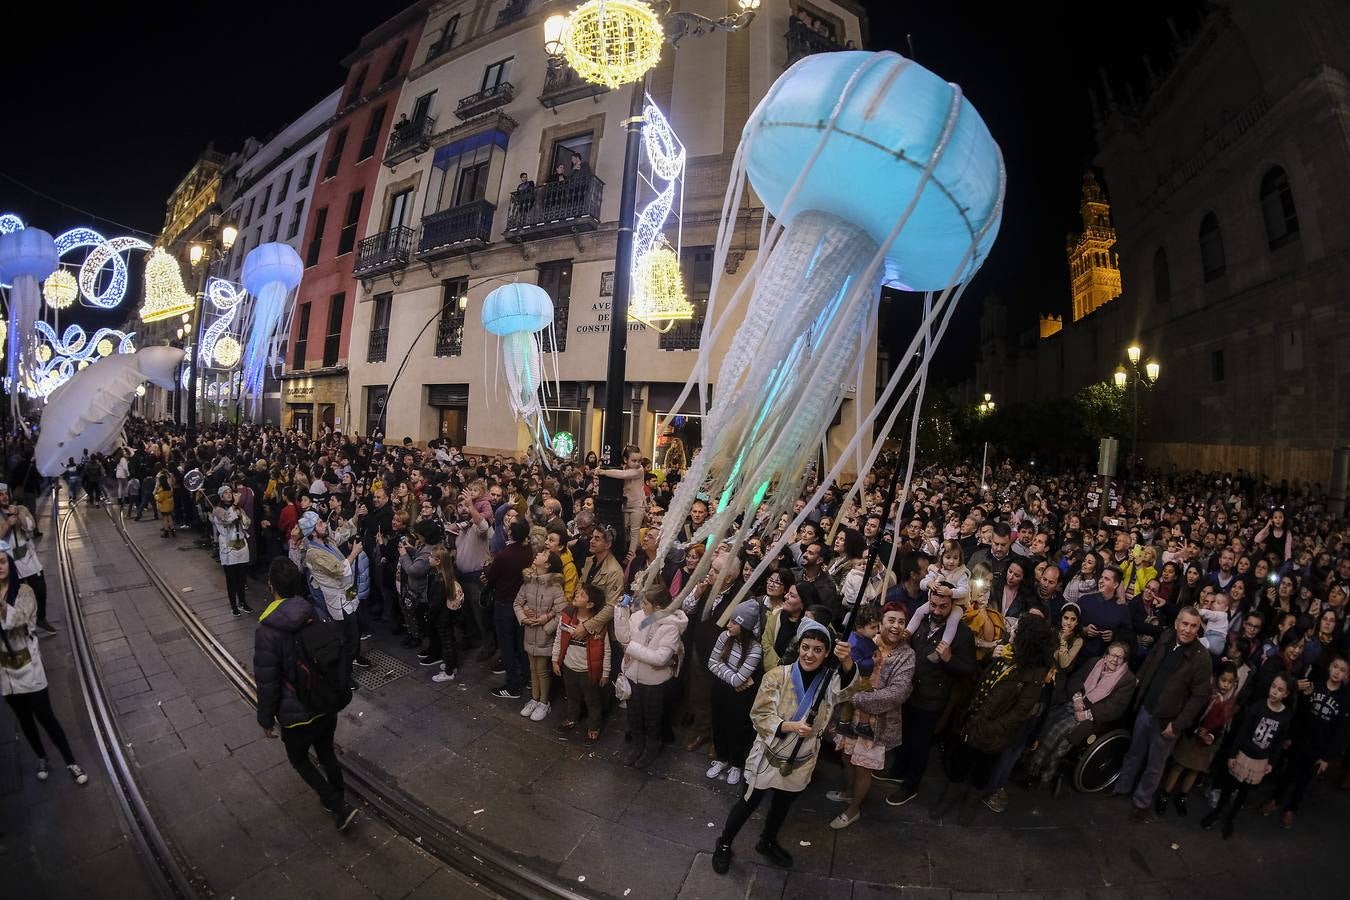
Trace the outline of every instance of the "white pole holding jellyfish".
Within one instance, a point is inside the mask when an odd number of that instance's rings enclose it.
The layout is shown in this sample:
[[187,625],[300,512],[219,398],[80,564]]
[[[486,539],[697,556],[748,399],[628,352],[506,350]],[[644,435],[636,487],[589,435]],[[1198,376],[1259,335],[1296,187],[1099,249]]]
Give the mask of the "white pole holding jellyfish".
[[[903,359],[923,348],[922,361],[894,408],[881,439],[923,376],[960,293],[988,255],[1001,219],[1005,177],[1001,151],[960,89],[899,54],[846,51],[805,57],[780,76],[746,123],[732,169],[715,251],[714,277],[698,360],[681,396],[671,407],[677,411],[695,388],[705,398],[712,350],[742,304],[746,307],[716,374],[716,395],[704,425],[705,445],[676,490],[667,516],[682,522],[699,491],[707,491],[715,510],[694,539],[722,539],[741,515],[753,518],[761,501],[768,500],[770,521],[792,508],[803,473],[823,442],[876,325],[875,309],[883,285],[932,295],[923,321]],[[747,180],[775,222],[763,228],[756,260],[738,289],[723,299],[720,282]],[[869,447],[857,483],[872,465],[882,441],[871,439],[872,424],[910,370],[900,366],[873,409],[856,423],[854,433],[798,519],[802,520],[861,446]],[[764,557],[763,571],[795,532],[795,524]],[[678,535],[663,535],[656,559],[666,558]],[[697,584],[713,561],[709,553],[687,583]],[[743,530],[733,537],[734,550],[744,538]]]
[[514,416],[527,425],[536,446],[541,449],[549,448],[551,443],[544,416],[540,393],[546,381],[541,333],[552,325],[554,318],[553,302],[547,291],[536,285],[510,282],[495,289],[486,296],[481,312],[481,318],[486,332],[499,337],[499,354],[506,379],[508,404]]
[[251,326],[246,337],[242,374],[242,392],[250,398],[251,414],[256,416],[262,396],[265,371],[269,359],[274,355],[283,336],[282,325],[291,293],[300,283],[304,267],[299,255],[290,245],[278,241],[260,245],[248,253],[242,266],[242,283],[255,300]]
[[32,375],[35,363],[35,328],[42,302],[42,283],[59,267],[59,254],[54,238],[48,233],[36,228],[21,228],[0,235],[0,281],[9,283],[5,358],[9,383],[9,399],[14,422],[18,422],[20,411],[18,397],[22,383],[21,373]]

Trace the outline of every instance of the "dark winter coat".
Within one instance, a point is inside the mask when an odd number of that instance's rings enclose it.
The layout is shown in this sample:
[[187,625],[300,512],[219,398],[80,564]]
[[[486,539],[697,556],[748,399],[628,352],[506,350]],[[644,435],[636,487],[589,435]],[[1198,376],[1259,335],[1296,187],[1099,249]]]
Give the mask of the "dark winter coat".
[[945,708],[955,684],[976,671],[976,653],[973,633],[964,622],[959,623],[951,646],[950,659],[944,663],[940,658],[935,662],[928,660],[929,655],[935,652],[940,641],[943,631],[941,626],[930,636],[927,622],[922,622],[909,640],[916,658],[912,692],[907,704],[917,709],[930,712],[939,712]]
[[[1198,638],[1182,650],[1183,660],[1164,686],[1151,713],[1160,728],[1165,729],[1168,724],[1173,725],[1173,732],[1179,734],[1194,725],[1210,700],[1212,689],[1212,658],[1202,640]],[[1176,642],[1174,628],[1163,633],[1150,652],[1139,674],[1138,696],[1142,702],[1148,693],[1150,685],[1164,658]]]
[[265,729],[277,724],[285,728],[308,723],[321,715],[303,705],[288,681],[296,667],[294,635],[315,613],[308,598],[294,597],[274,601],[261,613],[259,626],[256,630],[253,664],[257,695],[257,722]]
[[1034,712],[1042,694],[1047,668],[1042,666],[1018,666],[992,687],[985,701],[978,710],[968,716],[960,731],[963,741],[969,746],[984,753],[999,753],[1010,745],[1018,729]]

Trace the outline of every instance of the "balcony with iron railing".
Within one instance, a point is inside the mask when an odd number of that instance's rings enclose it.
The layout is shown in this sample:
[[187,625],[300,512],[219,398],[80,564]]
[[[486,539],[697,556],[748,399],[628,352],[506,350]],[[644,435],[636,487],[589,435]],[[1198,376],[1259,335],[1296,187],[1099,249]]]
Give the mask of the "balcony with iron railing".
[[547,70],[543,90],[539,98],[541,105],[551,109],[575,100],[595,97],[608,91],[607,87],[587,81],[579,76],[573,69],[560,60],[557,64],[550,64]]
[[464,317],[462,312],[455,310],[451,315],[443,315],[437,324],[435,355],[439,357],[452,357],[461,355],[464,324]]
[[462,98],[457,104],[455,115],[462,120],[467,120],[508,104],[515,97],[515,88],[511,82],[504,81]]
[[534,239],[573,233],[595,231],[601,223],[601,211],[604,183],[593,175],[574,177],[564,182],[541,185],[531,190],[518,190],[511,194],[507,223],[503,235],[507,240],[517,243]]
[[370,332],[367,353],[367,363],[373,363],[386,362],[388,344],[389,328],[372,328]]
[[696,303],[696,315],[688,321],[677,323],[667,331],[659,335],[658,344],[660,350],[671,351],[697,351],[700,347],[701,336],[703,329],[706,303]]
[[509,0],[498,14],[496,21],[496,27],[501,27],[524,17],[528,11],[532,0]]
[[356,259],[353,269],[353,274],[358,277],[369,277],[394,271],[404,268],[408,263],[413,244],[414,230],[407,226],[400,226],[361,240],[358,245]]
[[416,253],[417,259],[428,260],[437,259],[486,247],[490,243],[495,205],[486,200],[478,200],[460,206],[454,207],[424,216],[422,220],[422,230]]
[[435,117],[427,115],[408,121],[395,124],[391,130],[384,160],[385,165],[392,167],[427,151],[431,145],[431,138],[434,131]]
[[836,43],[828,37],[819,33],[802,21],[794,17],[789,19],[788,30],[785,35],[787,50],[787,57],[785,68],[790,66],[805,56],[819,53],[841,51],[847,47]]

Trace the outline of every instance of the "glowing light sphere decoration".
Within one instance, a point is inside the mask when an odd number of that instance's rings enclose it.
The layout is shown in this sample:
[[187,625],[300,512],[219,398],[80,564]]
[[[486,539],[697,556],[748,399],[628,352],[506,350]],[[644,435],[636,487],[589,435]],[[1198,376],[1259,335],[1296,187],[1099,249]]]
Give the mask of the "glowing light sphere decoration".
[[660,20],[650,5],[640,0],[587,0],[569,15],[562,39],[564,56],[569,66],[584,80],[614,88],[637,81],[658,64],[664,39],[664,31]]
[[[215,313],[215,318],[205,330],[201,339],[202,357],[208,365],[229,368],[237,364],[242,353],[242,346],[233,338],[228,339],[233,341],[236,352],[231,363],[221,362],[221,357],[217,350],[217,343],[226,338],[226,334],[245,307],[248,294],[242,287],[226,280],[214,277],[207,280],[205,291],[210,307]],[[228,349],[225,358],[230,358]],[[239,320],[246,325],[245,319]]]
[[234,337],[227,335],[217,340],[213,348],[212,358],[216,366],[229,369],[238,364],[242,355],[242,348],[240,344]]
[[[481,313],[484,330],[500,338],[499,353],[508,385],[508,404],[514,416],[526,424],[537,446],[550,448],[550,438],[545,424],[540,392],[545,381],[543,355],[540,333],[552,327],[554,316],[553,300],[545,290],[534,284],[511,283],[496,288],[485,298]],[[557,365],[554,355],[555,381]]]
[[195,304],[193,296],[185,289],[179,262],[162,248],[154,247],[146,263],[145,274],[145,301],[140,310],[140,319],[147,324],[192,312]]
[[[7,373],[11,385],[21,385],[20,370],[31,371],[34,363],[35,337],[34,327],[42,303],[41,284],[59,267],[59,254],[54,240],[49,233],[36,228],[23,228],[0,235],[0,280],[11,285],[8,292],[9,324],[6,355]],[[14,420],[19,421],[18,390],[10,390],[10,399]]]
[[243,264],[242,279],[245,288],[255,299],[251,326],[245,337],[246,345],[243,358],[243,390],[249,395],[252,410],[256,415],[261,399],[264,374],[268,360],[276,356],[283,336],[282,327],[291,293],[300,282],[304,267],[300,257],[290,245],[278,241],[259,245],[246,256]]
[[35,352],[35,357],[39,363],[43,363],[47,362],[52,358],[53,354],[51,345],[47,343],[40,343]]
[[[876,326],[878,300],[883,283],[926,293],[923,316],[903,359],[922,351],[918,367],[900,367],[873,404],[858,397],[853,434],[828,472],[817,472],[819,488],[763,559],[774,560],[846,465],[857,467],[854,493],[875,461],[884,438],[914,393],[909,466],[899,501],[906,502],[928,365],[964,289],[987,256],[1001,221],[1006,175],[1000,149],[960,88],[893,52],[844,51],[806,56],[778,78],[747,121],[733,165],[714,252],[713,281],[698,357],[687,385],[670,408],[678,411],[696,388],[705,414],[703,452],[693,459],[666,511],[671,521],[683,521],[700,490],[714,499],[715,511],[692,538],[718,540],[730,534],[737,516],[752,516],[766,499],[768,521],[791,511],[805,473],[820,451],[849,384],[856,382]],[[721,279],[748,182],[771,216],[752,266],[730,296],[721,296]],[[721,333],[735,328],[713,380],[711,353]],[[664,560],[679,535],[664,535],[654,558]],[[687,582],[695,585],[708,571],[714,554],[708,554]],[[739,602],[768,566],[760,565],[733,602]],[[718,385],[713,404],[707,405],[706,383]],[[745,531],[733,535],[731,552],[739,552]],[[644,572],[644,585],[655,579],[659,565]],[[728,566],[711,589],[717,591],[730,575]],[[884,423],[872,431],[881,410],[890,410]]]
[[46,280],[43,285],[43,296],[48,306],[55,310],[62,310],[70,307],[79,296],[79,287],[75,276],[65,269],[58,268]]

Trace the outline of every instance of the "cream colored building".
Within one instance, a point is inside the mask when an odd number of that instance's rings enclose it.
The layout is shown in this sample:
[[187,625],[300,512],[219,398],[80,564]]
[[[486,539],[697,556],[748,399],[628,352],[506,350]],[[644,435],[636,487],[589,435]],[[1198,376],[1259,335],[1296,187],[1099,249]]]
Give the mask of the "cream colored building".
[[[507,280],[541,284],[555,300],[561,392],[549,398],[551,427],[573,433],[582,452],[599,447],[603,416],[612,273],[630,89],[603,91],[578,80],[566,69],[550,71],[543,45],[543,19],[572,4],[460,1],[432,11],[395,115],[408,121],[390,138],[365,239],[358,248],[355,272],[364,285],[352,324],[349,413],[353,429],[423,442],[439,437],[476,449],[514,451],[526,447],[529,437],[506,408],[493,337],[485,335],[480,316],[484,296]],[[684,38],[676,49],[666,45],[649,90],[690,153],[684,188],[681,265],[686,289],[700,311],[712,277],[712,246],[730,167],[745,120],[776,77],[799,55],[864,45],[866,23],[856,2],[765,0],[755,21],[745,31]],[[625,434],[657,459],[656,417],[669,412],[695,361],[700,320],[663,333],[629,322]],[[753,261],[762,208],[742,207],[723,289],[733,289]],[[593,174],[558,186],[545,183],[556,162],[576,150]],[[736,11],[735,0],[687,0],[677,8],[715,18]],[[678,435],[690,449],[699,443],[697,399],[683,407]],[[854,396],[875,397],[875,346]],[[799,6],[823,25],[813,32],[793,17]],[[521,173],[537,184],[532,195],[514,194]],[[844,424],[854,420],[851,398],[840,412]],[[674,242],[676,227],[673,215],[666,232]]]

